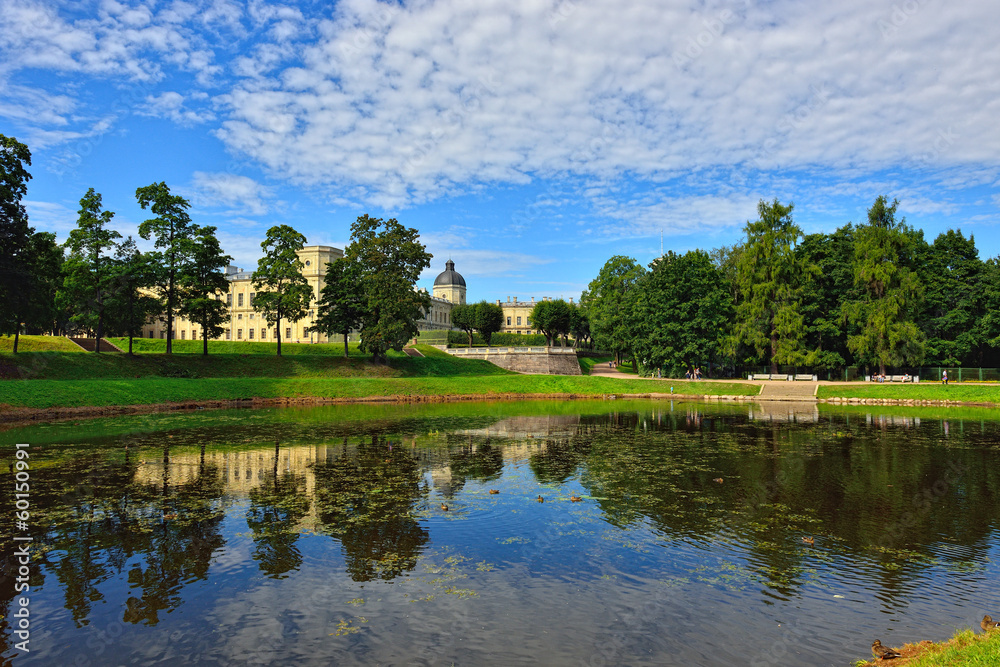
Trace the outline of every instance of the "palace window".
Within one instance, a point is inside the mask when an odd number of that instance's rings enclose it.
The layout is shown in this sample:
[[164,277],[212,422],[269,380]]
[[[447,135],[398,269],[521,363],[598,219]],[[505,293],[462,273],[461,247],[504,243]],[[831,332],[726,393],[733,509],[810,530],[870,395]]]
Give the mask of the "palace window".
[[526,323],[529,327],[532,325],[531,318],[529,317],[526,318]]
[[249,315],[249,319],[253,320],[254,318],[254,314],[252,313],[250,314]]
[[231,330],[226,330],[225,335],[226,340],[231,340],[232,334]]
[[256,294],[257,293],[252,292],[249,295],[249,303],[252,308],[254,301]]
[[263,328],[262,330],[261,328],[261,340],[266,340],[268,331],[267,328]]
[[507,326],[511,326],[511,318],[509,315],[506,319],[506,324]]
[[237,302],[238,300],[238,307],[242,307],[244,304],[244,294],[239,292]]
[[241,313],[237,315],[237,319],[240,320],[242,320],[242,315]]
[[149,338],[153,338],[154,337],[154,333],[151,329],[149,332]]
[[242,340],[243,336],[243,331],[240,327],[240,329],[237,329],[237,340]]
[[231,306],[232,304],[232,295],[233,294],[230,293],[226,294],[226,302],[227,306]]
[[254,329],[250,327],[248,335],[248,339],[253,340],[254,338]]
[[289,326],[286,330],[285,335],[286,339],[290,339],[292,336],[292,331],[290,327]]
[[520,326],[522,322],[521,321],[522,318],[519,315],[516,319],[516,322],[518,326]]

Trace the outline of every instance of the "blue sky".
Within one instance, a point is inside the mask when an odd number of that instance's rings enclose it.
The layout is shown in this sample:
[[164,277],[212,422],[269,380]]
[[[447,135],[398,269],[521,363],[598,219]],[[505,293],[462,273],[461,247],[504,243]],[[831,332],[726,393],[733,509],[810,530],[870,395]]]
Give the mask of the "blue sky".
[[468,281],[470,299],[577,297],[610,255],[626,254],[646,264],[664,249],[709,249],[738,241],[760,198],[795,202],[795,219],[808,233],[862,220],[877,194],[900,198],[900,212],[931,240],[949,227],[975,235],[982,258],[1000,255],[1000,4],[994,0],[873,2],[869,0],[669,2],[576,0],[451,0],[272,3],[219,0],[124,2],[5,0],[0,5],[0,132],[28,143],[34,157],[27,205],[33,226],[66,237],[87,187],[96,188],[124,234],[146,218],[134,201],[135,188],[162,180],[192,201],[195,222],[216,225],[224,247],[244,269],[254,267],[266,228],[289,223],[314,243],[345,246],[351,222],[361,213],[394,218],[418,230],[435,259],[420,284],[428,287],[450,255]]

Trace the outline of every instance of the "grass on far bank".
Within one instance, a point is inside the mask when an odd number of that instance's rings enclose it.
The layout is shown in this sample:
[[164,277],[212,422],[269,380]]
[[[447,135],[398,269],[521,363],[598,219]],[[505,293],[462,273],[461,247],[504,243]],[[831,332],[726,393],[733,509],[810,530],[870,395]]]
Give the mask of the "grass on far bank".
[[[32,335],[20,335],[18,341],[18,352],[58,352],[83,353],[84,350],[64,337]],[[0,353],[12,353],[14,341],[14,336],[0,336]]]
[[920,400],[976,402],[1000,403],[1000,386],[993,384],[952,384],[946,385],[930,382],[922,382],[917,384],[887,383],[852,384],[836,385],[819,385],[818,398],[879,398],[909,400]]
[[[373,378],[367,377],[341,378],[205,378],[201,379],[171,378],[7,381],[0,383],[0,403],[10,407],[44,408],[61,407],[94,407],[258,398],[295,398],[310,397],[360,399],[370,397],[406,397],[460,395],[491,396],[541,394],[571,394],[581,396],[599,396],[607,394],[637,394],[660,393],[667,389],[662,382],[653,380],[595,377],[506,374],[501,375],[474,376]],[[685,394],[736,395],[756,394],[758,387],[749,384],[691,383],[684,386]]]
[[[891,664],[900,667],[993,667],[1000,664],[1000,631],[978,634],[968,629],[958,632],[948,641],[939,643],[923,642],[916,644],[908,644],[897,649],[904,657],[891,660]],[[854,663],[854,667],[882,664],[881,660],[859,660]]]
[[[354,346],[349,359],[342,358],[343,347],[335,354],[329,350],[335,345],[301,345],[297,347],[283,345],[281,358],[275,354],[273,345],[266,343],[243,343],[243,353],[212,352],[207,356],[183,351],[195,341],[175,341],[189,345],[178,345],[174,354],[140,352],[132,356],[116,353],[74,353],[52,352],[0,353],[0,379],[67,380],[173,378],[246,378],[255,377],[278,378],[401,377],[465,376],[504,375],[512,373],[483,360],[460,359],[429,346],[417,346],[424,357],[410,357],[401,352],[388,352],[387,364],[373,364],[371,354],[361,354]],[[218,349],[234,349],[222,343]],[[303,353],[300,348],[309,348],[312,354]],[[0,404],[5,389],[0,385]]]
[[590,375],[594,367],[598,365],[606,365],[614,358],[610,356],[605,357],[578,357],[578,361],[582,372],[585,375]]

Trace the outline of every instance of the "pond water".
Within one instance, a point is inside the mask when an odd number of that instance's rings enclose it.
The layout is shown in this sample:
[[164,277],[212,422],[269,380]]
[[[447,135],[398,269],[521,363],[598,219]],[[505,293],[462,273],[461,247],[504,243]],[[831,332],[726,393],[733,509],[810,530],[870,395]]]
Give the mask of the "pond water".
[[[797,404],[726,405],[686,402],[579,401],[216,411],[56,423],[0,432],[5,469],[13,460],[14,442],[30,445],[30,654],[18,650],[12,626],[19,599],[10,576],[0,582],[2,660],[20,665],[513,665],[841,665],[868,655],[873,638],[888,644],[949,637],[959,627],[976,627],[984,612],[1000,615],[1000,425],[987,410],[829,409]],[[15,562],[13,511],[0,513],[6,574]],[[4,475],[3,498],[13,498],[13,475]]]

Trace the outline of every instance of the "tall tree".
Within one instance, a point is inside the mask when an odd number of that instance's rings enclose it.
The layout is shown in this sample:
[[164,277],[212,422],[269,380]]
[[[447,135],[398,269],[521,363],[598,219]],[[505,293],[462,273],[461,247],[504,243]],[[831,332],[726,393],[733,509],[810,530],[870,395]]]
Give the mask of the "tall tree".
[[815,266],[807,263],[795,253],[795,249],[803,234],[792,218],[793,204],[783,205],[776,199],[770,203],[761,200],[758,204],[758,220],[746,223],[744,230],[747,238],[736,260],[736,279],[740,294],[736,309],[734,334],[728,346],[731,353],[740,344],[745,344],[754,350],[758,359],[767,359],[773,373],[778,373],[778,364],[796,364],[804,360],[800,342],[804,332],[804,323],[800,309],[801,287],[816,271]]
[[160,300],[148,294],[145,288],[153,284],[158,271],[148,256],[139,251],[131,235],[119,243],[112,267],[113,277],[107,300],[107,310],[110,322],[109,329],[120,335],[124,334],[129,338],[128,354],[133,355],[133,339],[141,334],[142,327],[150,318],[163,312]]
[[477,308],[475,304],[460,304],[453,307],[450,313],[450,317],[452,325],[463,331],[468,335],[469,347],[473,347],[473,334],[476,328],[476,312]]
[[634,342],[636,357],[646,369],[666,367],[674,374],[716,360],[733,314],[732,300],[719,271],[705,251],[695,250],[680,256],[670,251],[651,264],[651,270],[640,282],[631,305],[631,316],[635,333]]
[[56,300],[64,260],[62,247],[56,243],[55,234],[50,232],[34,232],[30,237],[24,254],[23,277],[19,290],[23,295],[18,318],[28,333],[51,333],[55,327],[57,313]]
[[313,330],[330,337],[342,334],[344,343],[344,357],[348,359],[349,353],[348,339],[350,331],[361,326],[364,313],[364,300],[359,278],[361,273],[359,267],[346,259],[342,259],[329,263],[326,268],[325,283],[321,291]]
[[172,353],[172,341],[174,334],[174,318],[179,305],[178,282],[181,275],[186,271],[191,260],[192,244],[195,228],[187,212],[190,205],[184,198],[171,194],[168,186],[163,181],[136,189],[137,201],[143,210],[149,208],[156,217],[147,220],[139,225],[139,235],[147,240],[155,236],[155,246],[158,250],[151,254],[154,265],[159,268],[154,286],[164,303],[164,316],[166,320],[166,354]]
[[287,224],[270,227],[261,246],[264,252],[252,277],[254,288],[258,290],[251,306],[264,317],[268,324],[276,328],[277,356],[281,356],[281,321],[286,319],[294,323],[305,317],[313,296],[312,288],[302,273],[304,266],[297,254],[306,243],[306,238]]
[[984,313],[982,277],[985,267],[979,256],[973,237],[965,238],[960,230],[949,230],[937,237],[932,245],[927,248],[925,261],[915,267],[925,289],[924,308],[920,323],[927,336],[927,356],[931,362],[946,365],[981,365],[986,342],[977,325]]
[[480,334],[488,347],[491,342],[492,335],[500,331],[503,325],[504,318],[504,314],[501,306],[484,300],[475,304],[474,319],[474,327]]
[[104,335],[105,313],[108,291],[114,277],[112,253],[121,234],[108,226],[115,214],[111,211],[102,209],[102,196],[91,187],[81,199],[77,227],[71,231],[65,245],[70,251],[65,264],[62,301],[73,312],[72,321],[94,331],[98,341],[94,351],[100,353],[100,340]]
[[529,316],[530,324],[543,332],[550,346],[561,335],[566,336],[571,329],[572,319],[572,311],[570,305],[561,299],[556,300],[546,300],[536,303]]
[[372,353],[376,361],[384,361],[387,349],[399,351],[418,331],[417,322],[430,306],[430,297],[424,292],[418,292],[414,288],[421,271],[429,266],[432,256],[418,240],[419,235],[416,229],[403,227],[396,219],[383,220],[365,215],[359,217],[352,225],[351,243],[346,251],[346,258],[361,267],[360,283],[365,302],[360,348],[364,351]]
[[574,347],[579,347],[581,343],[586,344],[591,336],[589,317],[585,308],[582,304],[572,309],[570,332],[574,339]]
[[229,282],[222,270],[234,258],[223,253],[215,233],[217,228],[213,226],[197,227],[191,246],[191,261],[180,277],[180,282],[182,299],[179,312],[190,320],[200,326],[203,342],[203,355],[208,356],[208,339],[221,336],[225,330],[222,325],[229,321],[229,309],[225,303],[223,295],[229,292]]
[[622,306],[645,272],[644,268],[631,258],[622,256],[613,256],[606,263],[581,297],[581,301],[589,311],[591,330],[596,346],[614,352],[616,360],[621,361],[624,355],[631,350],[631,340],[628,318]]
[[819,273],[803,287],[801,309],[805,326],[804,344],[807,351],[806,365],[816,369],[830,370],[843,367],[852,356],[847,347],[848,329],[842,314],[843,304],[857,298],[858,292],[854,285],[853,267],[854,249],[854,227],[850,223],[829,234],[818,233],[805,236],[795,250],[806,263],[817,265]]
[[868,212],[868,223],[857,227],[854,260],[854,282],[862,291],[862,297],[844,307],[845,318],[859,327],[859,333],[848,338],[848,347],[865,363],[877,364],[883,375],[887,366],[920,365],[924,355],[924,337],[914,320],[924,290],[915,272],[906,265],[906,254],[910,243],[904,219],[896,221],[897,199],[889,204],[885,196],[879,195]]
[[24,311],[27,305],[25,293],[18,288],[25,278],[26,254],[33,229],[29,227],[27,213],[21,201],[27,190],[27,182],[32,178],[26,167],[31,166],[31,154],[27,146],[10,137],[0,134],[0,335],[15,335],[14,352],[16,352],[21,323],[17,314]]

